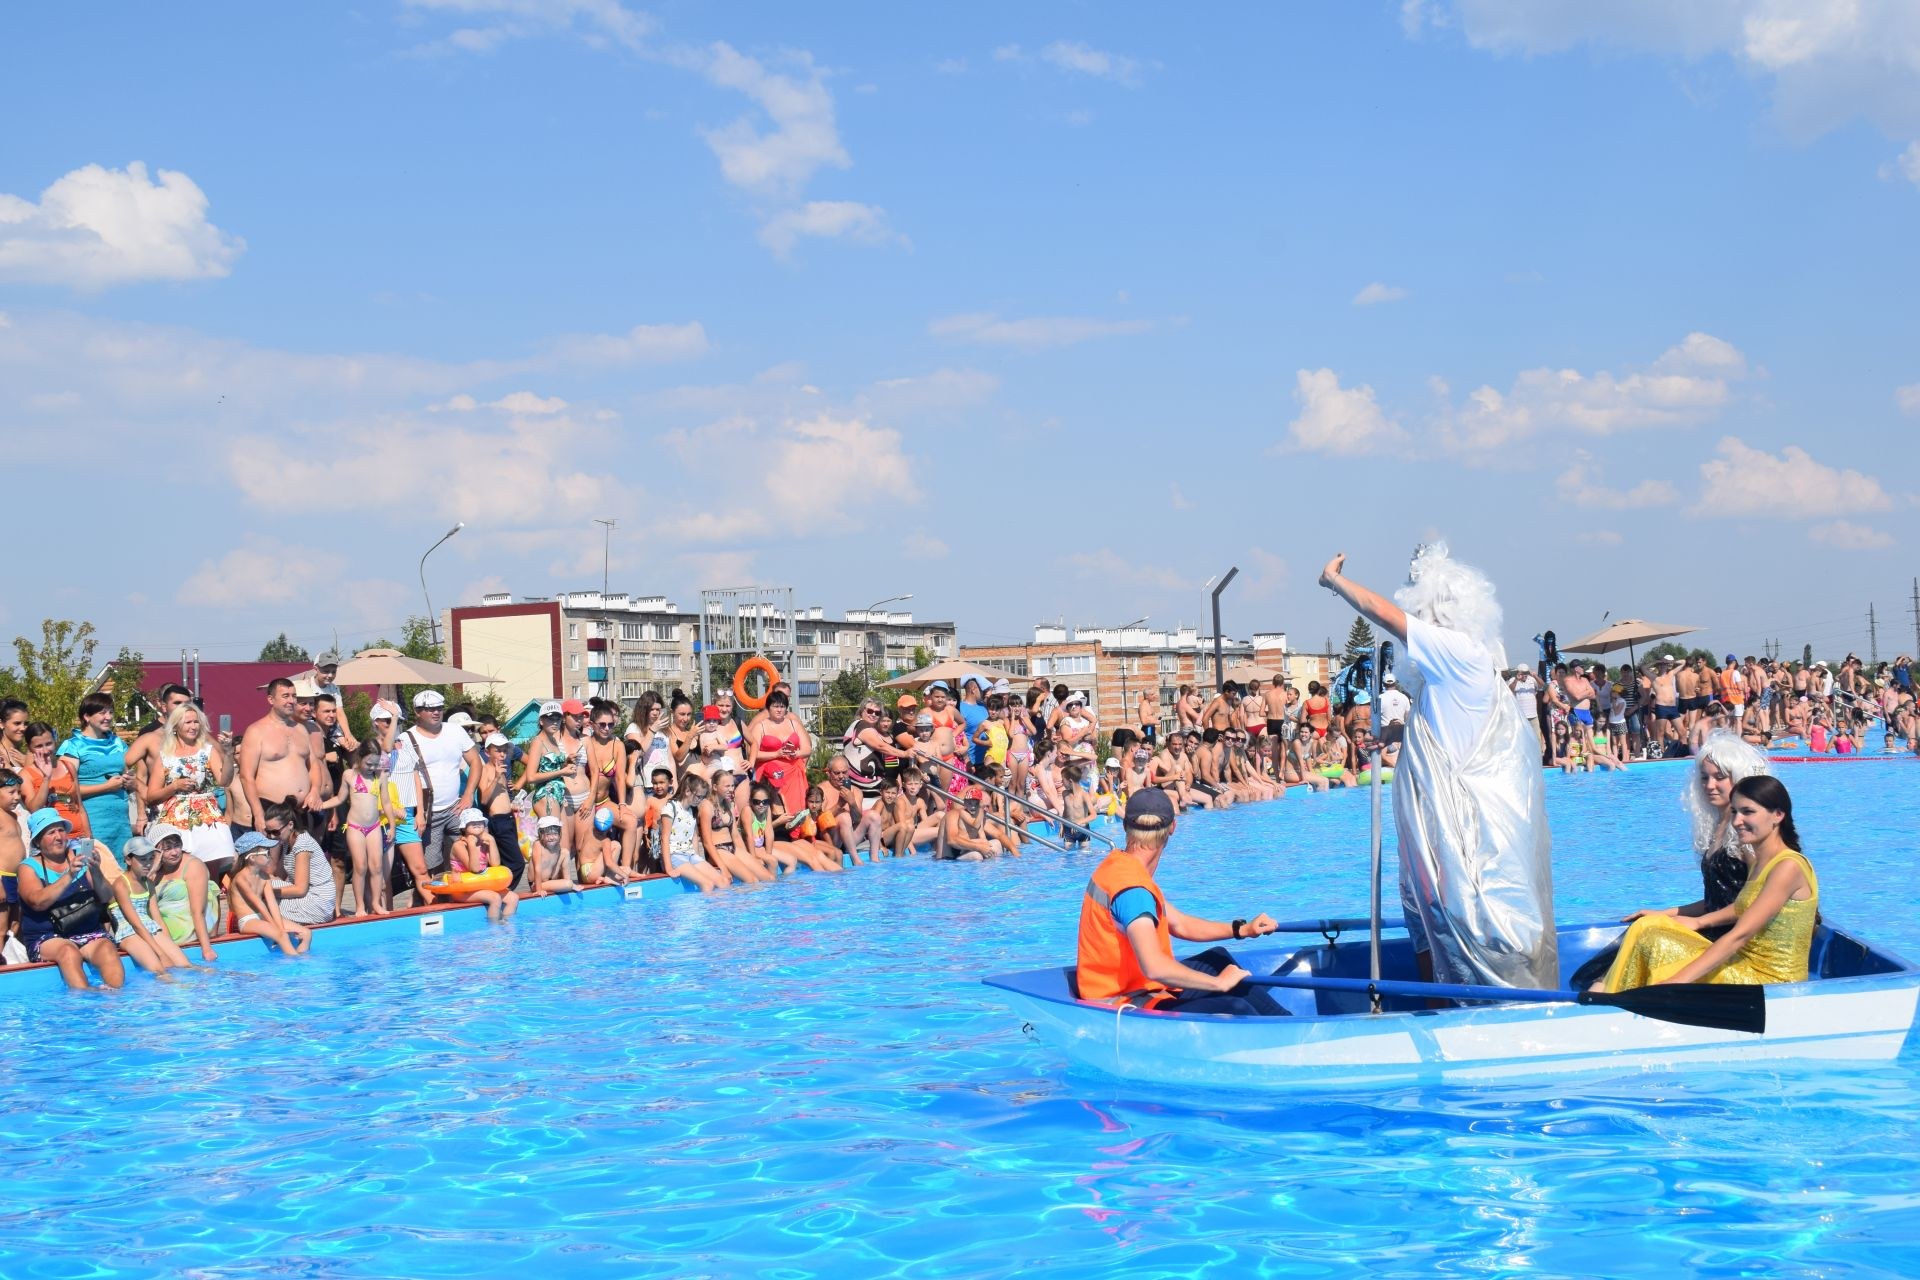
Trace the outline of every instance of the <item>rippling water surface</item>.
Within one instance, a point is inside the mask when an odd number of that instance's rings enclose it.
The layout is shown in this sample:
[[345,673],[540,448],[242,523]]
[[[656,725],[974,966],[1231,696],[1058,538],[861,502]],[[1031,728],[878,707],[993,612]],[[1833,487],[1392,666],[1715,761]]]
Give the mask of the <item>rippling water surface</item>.
[[[905,863],[733,892],[522,921],[502,930],[272,962],[229,946],[218,975],[170,990],[143,983],[118,998],[35,997],[0,1008],[9,1177],[0,1209],[0,1275],[702,1276],[1244,1275],[1627,1274],[1907,1275],[1920,1271],[1920,1048],[1888,1066],[1692,1072],[1506,1086],[1272,1098],[1173,1093],[1070,1071],[975,981],[981,974],[1067,961],[1090,855],[1043,854],[986,865]],[[1292,796],[1286,802],[1184,822],[1161,879],[1174,902],[1212,916],[1347,914],[1364,906],[1367,816],[1363,795]],[[1784,766],[1831,918],[1898,952],[1920,954],[1914,899],[1918,764]],[[1673,767],[1548,781],[1562,920],[1695,897]]]

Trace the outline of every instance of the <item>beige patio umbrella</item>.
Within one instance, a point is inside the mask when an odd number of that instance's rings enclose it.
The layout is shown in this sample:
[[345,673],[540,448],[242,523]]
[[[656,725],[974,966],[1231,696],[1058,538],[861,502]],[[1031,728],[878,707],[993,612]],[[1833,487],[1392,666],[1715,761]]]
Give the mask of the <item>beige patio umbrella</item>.
[[969,676],[978,676],[986,679],[989,685],[1003,679],[1011,682],[1024,680],[1010,672],[989,666],[956,659],[945,659],[924,668],[891,679],[878,686],[884,688],[919,689],[936,681],[945,681],[957,693],[960,681]]
[[500,678],[450,665],[414,658],[391,648],[376,648],[363,651],[340,663],[334,681],[341,686],[498,683]]
[[1630,662],[1638,662],[1633,653],[1634,646],[1699,631],[1699,626],[1655,623],[1637,619],[1624,619],[1610,624],[1582,639],[1559,646],[1561,652],[1601,655],[1623,648],[1629,649]]
[[1244,684],[1255,682],[1265,683],[1284,673],[1276,669],[1253,663],[1237,663],[1227,668],[1224,675],[1224,680]]

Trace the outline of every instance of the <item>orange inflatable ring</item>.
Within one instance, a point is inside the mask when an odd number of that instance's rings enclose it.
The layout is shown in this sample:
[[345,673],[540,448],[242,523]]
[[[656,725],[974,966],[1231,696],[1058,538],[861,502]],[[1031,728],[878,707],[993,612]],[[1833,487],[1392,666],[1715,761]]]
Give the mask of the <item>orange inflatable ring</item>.
[[440,878],[429,881],[429,889],[435,898],[458,902],[479,891],[504,892],[510,888],[513,878],[512,872],[505,866],[494,866],[481,873],[451,873]]
[[[774,686],[779,680],[778,670],[769,660],[760,656],[754,656],[741,665],[734,674],[732,688],[736,704],[749,711],[758,711],[763,709]],[[757,672],[765,675],[767,692],[756,699],[748,695],[748,677]]]

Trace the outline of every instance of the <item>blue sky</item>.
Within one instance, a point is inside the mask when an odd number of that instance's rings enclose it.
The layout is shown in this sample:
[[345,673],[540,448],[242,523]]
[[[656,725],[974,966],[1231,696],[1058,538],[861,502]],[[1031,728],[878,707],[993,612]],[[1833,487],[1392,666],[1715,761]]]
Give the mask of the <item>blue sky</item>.
[[1573,636],[1611,613],[1704,624],[1715,648],[1865,649],[1867,604],[1880,606],[1882,655],[1910,649],[1920,338],[1920,7],[1889,0],[1703,0],[1689,6],[1472,0],[1217,6],[629,6],[606,0],[404,0],[356,6],[120,5],[78,22],[66,5],[12,6],[0,15],[0,111],[20,122],[0,156],[0,416],[24,510],[24,562],[78,570],[16,574],[0,605],[0,632],[36,630],[40,616],[92,617],[108,643],[244,657],[279,629],[311,643],[367,641],[421,608],[414,562],[456,518],[469,526],[429,563],[437,603],[598,585],[601,515],[616,516],[613,585],[692,603],[700,586],[779,582],[834,610],[911,590],[918,614],[958,620],[964,642],[1022,638],[1035,620],[1201,622],[1208,576],[1238,563],[1226,626],[1339,639],[1348,621],[1313,579],[1335,549],[1363,581],[1397,582],[1414,542],[1441,533],[1501,586],[1513,646],[1545,625]]

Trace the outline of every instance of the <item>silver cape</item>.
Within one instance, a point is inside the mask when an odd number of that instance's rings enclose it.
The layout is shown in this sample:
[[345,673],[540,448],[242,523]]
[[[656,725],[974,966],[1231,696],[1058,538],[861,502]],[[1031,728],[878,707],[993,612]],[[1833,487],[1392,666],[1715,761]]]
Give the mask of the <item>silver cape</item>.
[[1468,760],[1456,764],[1438,741],[1424,712],[1425,690],[1409,722],[1392,786],[1399,849],[1401,895],[1409,930],[1430,947],[1436,981],[1556,989],[1559,981],[1551,879],[1551,837],[1546,818],[1538,739],[1521,718],[1511,697],[1497,688],[1492,711]]

